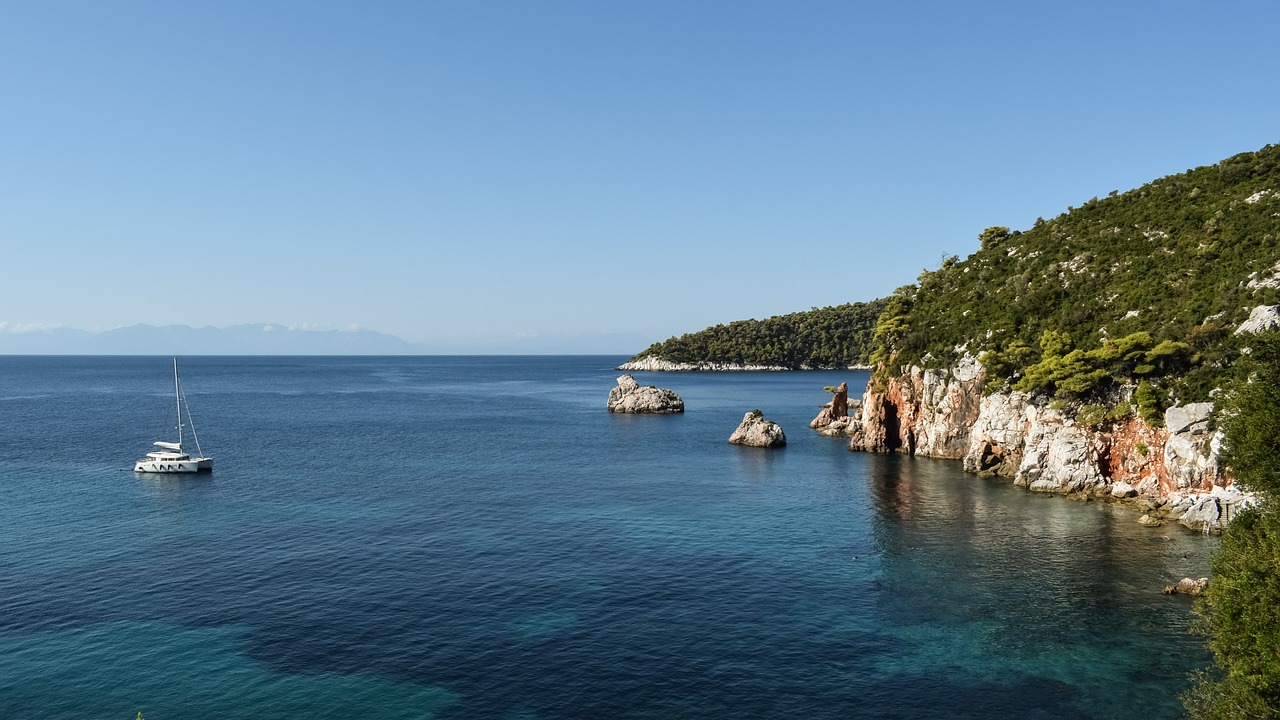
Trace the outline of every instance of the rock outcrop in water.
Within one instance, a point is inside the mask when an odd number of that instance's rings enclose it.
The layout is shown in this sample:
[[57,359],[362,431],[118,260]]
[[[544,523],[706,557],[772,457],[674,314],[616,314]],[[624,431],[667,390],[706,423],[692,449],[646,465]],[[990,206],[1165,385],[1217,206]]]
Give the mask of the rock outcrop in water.
[[[818,416],[810,423],[809,427],[815,429],[821,434],[831,436],[845,435],[853,420],[849,413],[848,389],[846,381],[834,389],[832,401],[823,406]],[[860,404],[855,400],[855,408]]]
[[1127,499],[1147,504],[1152,520],[1166,516],[1198,531],[1220,531],[1235,513],[1254,502],[1252,497],[1238,490],[1224,470],[1221,458],[1222,434],[1210,426],[1210,403],[1197,403],[1166,410],[1164,427],[1151,427],[1134,415],[1102,428],[1078,423],[1074,417],[1024,393],[1009,391],[983,395],[984,375],[975,359],[967,357],[950,369],[904,368],[879,390],[869,388],[858,411],[843,433],[851,437],[850,450],[872,452],[899,452],[962,460],[968,472],[1005,476],[1030,490],[1083,497]]
[[617,378],[617,387],[611,389],[607,402],[608,412],[634,414],[668,414],[684,412],[684,401],[672,390],[639,385],[630,374]]
[[762,413],[758,410],[753,410],[745,414],[742,422],[729,438],[728,442],[732,444],[771,448],[786,446],[786,437],[781,427],[772,421],[763,418]]
[[1164,594],[1184,594],[1194,596],[1198,596],[1204,593],[1207,588],[1210,580],[1206,577],[1195,579],[1187,577],[1174,584],[1165,586],[1163,590]]

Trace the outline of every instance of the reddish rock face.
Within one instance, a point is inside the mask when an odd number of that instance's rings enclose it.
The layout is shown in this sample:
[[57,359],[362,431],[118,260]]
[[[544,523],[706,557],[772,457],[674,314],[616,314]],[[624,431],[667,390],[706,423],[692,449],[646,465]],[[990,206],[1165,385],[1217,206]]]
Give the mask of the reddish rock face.
[[1103,434],[1107,451],[1104,457],[1108,474],[1112,482],[1125,482],[1137,488],[1141,493],[1159,497],[1164,497],[1177,489],[1168,472],[1164,458],[1164,448],[1169,435],[1165,428],[1152,428],[1138,418],[1131,418],[1114,427],[1111,432]]
[[833,419],[840,419],[848,416],[848,390],[846,382],[841,382],[835,391],[830,410]]
[[832,401],[823,406],[820,412],[808,426],[817,430],[822,434],[832,436],[848,435],[850,429],[858,423],[860,416],[855,404],[855,417],[850,417],[847,382],[842,382],[834,391]]
[[925,370],[908,366],[877,389],[868,388],[859,414],[845,434],[851,435],[850,450],[873,452],[905,452],[943,458],[964,458],[966,471],[1012,477],[1016,483],[1040,491],[1128,497],[1137,495],[1187,506],[1195,497],[1232,485],[1220,462],[1220,436],[1209,427],[1211,406],[1205,403],[1172,408],[1166,413],[1166,427],[1154,428],[1133,415],[1101,429],[1077,423],[1073,412],[1053,410],[1045,401],[1019,393],[998,393],[984,397],[983,374],[970,363],[946,370]]
[[850,449],[872,452],[902,452],[954,459],[964,458],[969,449],[970,431],[979,414],[982,395],[981,375],[952,370],[923,370],[912,366],[902,374],[888,380],[882,393],[868,390],[863,402],[861,437],[851,443]]

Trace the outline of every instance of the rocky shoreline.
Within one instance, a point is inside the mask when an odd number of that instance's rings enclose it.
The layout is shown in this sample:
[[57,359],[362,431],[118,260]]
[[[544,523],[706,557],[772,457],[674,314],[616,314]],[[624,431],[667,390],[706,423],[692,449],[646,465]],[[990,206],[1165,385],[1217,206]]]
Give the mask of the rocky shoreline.
[[799,368],[790,368],[785,366],[719,362],[702,362],[690,363],[669,361],[655,356],[647,356],[623,364],[614,369],[619,371],[630,372],[779,372],[798,370],[871,370],[869,366],[854,365],[822,368],[803,366]]
[[[861,401],[849,401],[847,413],[838,413],[839,396],[809,425],[824,434],[849,437],[850,451],[895,452],[961,460],[967,472],[1007,477],[1031,491],[1059,494],[1085,500],[1102,499],[1132,503],[1144,511],[1142,523],[1155,526],[1169,519],[1201,532],[1220,532],[1237,513],[1258,503],[1256,495],[1239,489],[1223,464],[1223,433],[1212,425],[1213,403],[1201,402],[1166,408],[1161,422],[1149,423],[1134,413],[1091,423],[1077,419],[1078,408],[1008,389],[987,394],[983,368],[976,358],[967,353],[951,367],[926,369],[910,364],[868,386]],[[1280,305],[1254,307],[1248,320],[1235,330],[1236,336],[1280,328]],[[1132,386],[1111,399],[1112,405],[1132,404]]]
[[[1146,525],[1174,521],[1199,532],[1220,532],[1236,514],[1258,502],[1252,494],[1240,490],[1222,466],[1222,433],[1211,426],[1212,404],[1198,403],[1167,408],[1162,427],[1153,426],[1134,415],[1096,427],[1077,422],[1069,408],[1057,408],[1045,399],[1010,390],[984,394],[985,375],[976,358],[967,355],[950,368],[901,367],[896,375],[868,386],[861,400],[850,400],[843,382],[810,426],[823,435],[848,437],[850,451],[895,452],[961,461],[967,472],[1005,477],[1030,491],[1056,494],[1080,500],[1103,500],[1134,504]],[[611,394],[610,412],[683,412],[683,404],[672,392],[640,387],[630,376],[624,376]],[[789,368],[721,363],[679,363],[648,357],[619,366],[621,370],[660,372],[710,372],[785,371]],[[629,399],[635,391],[670,393],[671,406],[646,397],[644,403]]]
[[1221,461],[1221,433],[1210,426],[1211,403],[1198,403],[1166,410],[1163,427],[1151,427],[1134,415],[1107,426],[1089,426],[1076,422],[1071,414],[1023,393],[1008,391],[983,395],[984,373],[975,358],[966,357],[949,369],[902,368],[879,388],[868,387],[861,402],[850,403],[848,417],[836,418],[827,406],[811,425],[821,433],[850,437],[849,450],[869,452],[896,452],[963,461],[966,472],[1006,477],[1031,491],[1058,494],[1079,499],[1102,499],[1135,503],[1153,522],[1170,518],[1196,531],[1219,532],[1235,514],[1256,502],[1255,497],[1236,488]]

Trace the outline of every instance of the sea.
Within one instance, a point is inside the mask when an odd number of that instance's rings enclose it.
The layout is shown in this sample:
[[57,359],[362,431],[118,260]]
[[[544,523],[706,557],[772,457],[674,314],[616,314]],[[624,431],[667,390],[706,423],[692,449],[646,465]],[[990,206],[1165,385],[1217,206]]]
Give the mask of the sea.
[[[171,358],[0,356],[0,705],[6,717],[81,720],[265,720],[277,718],[638,719],[823,718],[1176,718],[1189,673],[1210,662],[1202,639],[1188,632],[1193,603],[1160,590],[1183,576],[1204,577],[1217,539],[1170,526],[1144,528],[1132,506],[1032,494],[1003,480],[966,475],[957,461],[855,453],[806,427],[841,380],[858,396],[869,377],[861,371],[635,374],[639,383],[674,389],[687,403],[684,415],[618,416],[604,409],[624,357],[180,357],[182,384],[202,451],[216,459],[214,473],[180,476],[134,474],[132,464],[158,440],[177,440]],[[744,414],[755,409],[784,427],[787,447],[763,450],[727,444]]]

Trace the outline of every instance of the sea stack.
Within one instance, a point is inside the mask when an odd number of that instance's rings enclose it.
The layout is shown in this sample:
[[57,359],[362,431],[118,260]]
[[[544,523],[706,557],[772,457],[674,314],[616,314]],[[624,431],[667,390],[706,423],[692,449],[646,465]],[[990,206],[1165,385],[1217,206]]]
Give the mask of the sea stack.
[[641,387],[629,373],[617,378],[617,386],[610,391],[607,403],[608,412],[631,414],[668,414],[684,412],[684,402],[674,391],[650,386]]
[[821,434],[831,436],[839,436],[849,434],[850,428],[856,428],[858,419],[860,415],[860,402],[856,401],[851,405],[848,399],[848,388],[846,382],[842,382],[837,388],[827,390],[834,392],[832,401],[824,405],[816,418],[810,423],[809,427],[815,429]]
[[752,410],[745,415],[742,422],[729,438],[730,444],[770,448],[782,447],[786,445],[786,437],[781,427],[772,421],[764,419],[760,410]]

